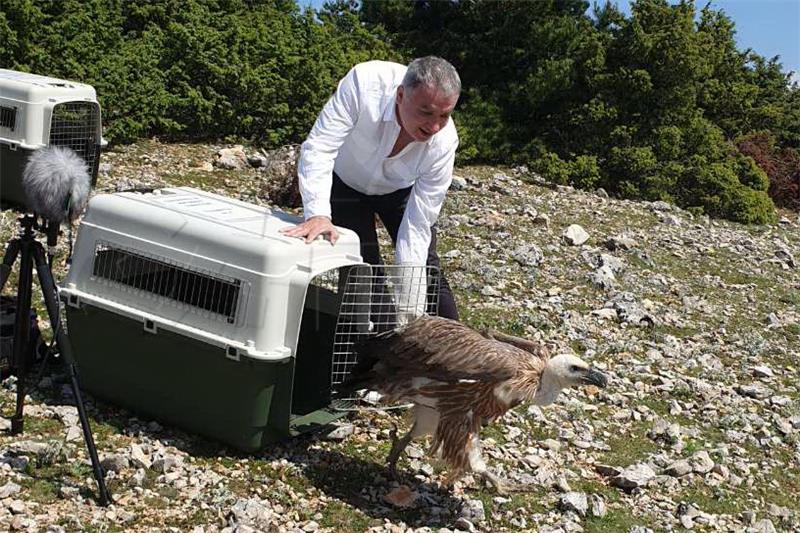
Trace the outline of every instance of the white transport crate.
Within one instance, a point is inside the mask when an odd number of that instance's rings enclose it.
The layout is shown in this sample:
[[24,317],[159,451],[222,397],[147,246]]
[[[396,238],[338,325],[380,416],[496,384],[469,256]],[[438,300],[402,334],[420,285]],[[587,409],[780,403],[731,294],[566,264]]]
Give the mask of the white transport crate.
[[361,263],[358,236],[343,228],[336,244],[320,239],[308,245],[301,239],[284,236],[278,231],[300,222],[298,217],[182,186],[144,194],[131,192],[94,196],[79,227],[71,268],[59,291],[67,311],[67,326],[84,387],[96,396],[249,451],[340,416],[331,409],[332,352],[340,302],[338,273]]
[[34,150],[50,145],[69,147],[84,159],[90,172],[93,186],[96,181],[100,150],[102,144],[100,107],[93,87],[87,84],[12,70],[0,69],[0,204],[4,207],[24,207],[25,201],[21,187],[22,172],[29,156]]

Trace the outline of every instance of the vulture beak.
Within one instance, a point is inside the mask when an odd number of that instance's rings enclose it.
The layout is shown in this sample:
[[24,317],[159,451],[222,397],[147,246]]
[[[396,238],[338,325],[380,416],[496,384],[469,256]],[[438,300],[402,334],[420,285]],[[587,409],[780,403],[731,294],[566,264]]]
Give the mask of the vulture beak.
[[608,381],[608,377],[604,374],[597,370],[593,368],[589,368],[583,378],[583,383],[587,385],[592,385],[596,386],[600,388],[606,388]]

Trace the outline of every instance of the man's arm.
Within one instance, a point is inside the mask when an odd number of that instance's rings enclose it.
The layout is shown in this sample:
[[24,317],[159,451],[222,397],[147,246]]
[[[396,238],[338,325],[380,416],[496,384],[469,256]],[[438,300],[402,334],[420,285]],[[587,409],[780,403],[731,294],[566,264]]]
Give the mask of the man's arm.
[[312,241],[320,235],[327,236],[333,245],[339,236],[331,221],[331,212],[330,197],[334,162],[340,147],[355,125],[359,113],[358,80],[354,67],[340,82],[335,93],[324,106],[305,142],[301,146],[301,151],[298,166],[298,175],[299,187],[303,201],[305,222],[281,231],[284,235],[296,237],[304,237],[307,243]]
[[405,213],[398,232],[396,248],[396,264],[401,265],[395,284],[398,324],[404,324],[425,313],[427,298],[427,276],[424,269],[431,240],[431,229],[438,217],[447,191],[452,181],[452,173],[456,148],[458,143],[457,138],[448,150],[435,159],[429,169],[415,182],[408,200]]
[[449,148],[445,148],[434,160],[428,169],[416,181],[410,194],[402,222],[398,231],[396,250],[396,264],[401,265],[421,266],[426,264],[431,238],[431,228],[437,220],[443,204],[446,193],[452,181],[452,175],[456,150],[458,143],[457,137]]

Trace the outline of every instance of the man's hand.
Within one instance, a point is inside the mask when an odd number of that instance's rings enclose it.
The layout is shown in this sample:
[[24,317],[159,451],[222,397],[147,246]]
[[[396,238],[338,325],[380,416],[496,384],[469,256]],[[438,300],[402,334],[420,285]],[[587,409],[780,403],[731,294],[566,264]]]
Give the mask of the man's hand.
[[324,236],[334,245],[339,238],[339,234],[335,227],[332,223],[330,218],[323,216],[314,216],[304,222],[293,227],[280,230],[280,233],[292,237],[305,237],[305,243],[311,243],[320,235]]

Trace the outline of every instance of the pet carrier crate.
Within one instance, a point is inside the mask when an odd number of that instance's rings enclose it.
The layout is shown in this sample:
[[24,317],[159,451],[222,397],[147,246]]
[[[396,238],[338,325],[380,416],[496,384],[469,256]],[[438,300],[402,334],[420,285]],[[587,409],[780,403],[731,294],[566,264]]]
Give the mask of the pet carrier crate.
[[[120,193],[94,196],[79,228],[71,268],[59,292],[66,305],[67,324],[83,386],[96,396],[250,452],[272,442],[328,423],[344,414],[333,399],[332,388],[355,362],[351,354],[354,340],[393,325],[389,288],[364,290],[364,284],[375,285],[373,269],[361,263],[358,237],[344,228],[335,246],[321,239],[312,243],[282,235],[279,230],[299,222],[295,216],[184,187],[145,193]],[[369,291],[385,295],[382,308]]]
[[5,208],[25,208],[26,203],[21,184],[23,171],[32,152],[45,146],[54,145],[71,148],[87,163],[93,188],[96,182],[101,144],[101,115],[94,88],[85,84],[0,68],[0,207]]

